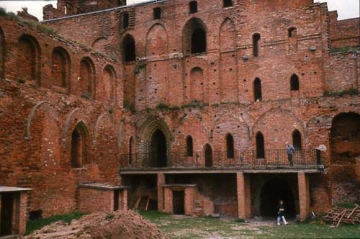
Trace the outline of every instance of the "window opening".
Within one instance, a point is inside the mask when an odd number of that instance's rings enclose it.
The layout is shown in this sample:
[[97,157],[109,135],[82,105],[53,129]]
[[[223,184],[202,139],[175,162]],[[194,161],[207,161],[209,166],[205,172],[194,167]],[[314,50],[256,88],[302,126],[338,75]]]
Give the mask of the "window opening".
[[192,157],[193,155],[193,140],[191,136],[187,136],[186,141],[186,153],[187,157]]
[[262,133],[260,132],[258,132],[256,136],[256,158],[265,158],[264,142],[264,138]]
[[227,158],[234,158],[234,142],[233,138],[231,134],[228,134],[226,137],[226,144]]
[[292,135],[293,143],[294,148],[296,149],[300,149],[302,148],[302,144],[301,133],[297,130],[295,130]]
[[132,36],[128,35],[124,38],[123,43],[123,48],[124,58],[123,58],[125,62],[135,61],[136,57],[135,48],[135,42]]
[[191,1],[190,3],[189,1],[189,7],[191,15],[192,14],[198,12],[197,1]]
[[224,8],[233,6],[232,0],[223,0],[223,6]]
[[161,12],[162,14],[161,8],[157,7],[158,8],[154,8],[153,11],[153,18],[154,20],[159,19],[161,19]]
[[297,75],[295,74],[293,74],[290,79],[291,91],[298,91],[299,89],[299,80]]
[[123,14],[123,29],[125,29],[129,27],[129,15],[127,12]]
[[262,101],[262,93],[261,80],[258,78],[256,78],[254,82],[254,98],[255,102]]
[[254,57],[258,57],[259,55],[259,48],[260,34],[256,33],[253,36],[253,55]]
[[206,52],[206,34],[204,30],[200,28],[196,28],[192,34],[191,41],[191,53],[201,53]]
[[288,37],[290,38],[298,36],[297,35],[297,29],[294,27],[292,27],[288,29]]

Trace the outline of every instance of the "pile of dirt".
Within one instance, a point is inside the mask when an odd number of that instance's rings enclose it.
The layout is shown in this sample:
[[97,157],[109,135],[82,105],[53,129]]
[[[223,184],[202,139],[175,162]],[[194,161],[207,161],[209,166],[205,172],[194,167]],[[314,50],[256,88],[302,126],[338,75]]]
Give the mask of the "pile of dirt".
[[73,239],[77,238],[86,239],[84,238],[101,239],[103,238],[112,239],[124,238],[129,239],[135,238],[140,239],[167,239],[167,237],[161,233],[156,225],[144,219],[144,218],[132,211],[114,211],[116,212],[108,213],[100,212],[86,215],[78,220],[73,220],[70,224],[60,221],[44,227],[25,237],[27,239],[48,239],[52,238]]

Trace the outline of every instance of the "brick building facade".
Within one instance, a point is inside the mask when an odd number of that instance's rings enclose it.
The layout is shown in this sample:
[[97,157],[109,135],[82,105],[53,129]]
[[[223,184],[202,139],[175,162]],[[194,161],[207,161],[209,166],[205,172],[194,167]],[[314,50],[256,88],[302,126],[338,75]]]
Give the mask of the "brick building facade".
[[[69,212],[92,203],[82,201],[114,198],[110,205],[127,205],[138,208],[155,209],[172,213],[201,215],[212,213],[243,218],[255,216],[273,217],[277,201],[281,198],[287,203],[289,216],[304,220],[310,211],[322,212],[338,202],[351,202],[360,200],[359,186],[360,174],[360,103],[359,90],[360,70],[359,53],[360,39],[358,18],[338,21],[336,12],[329,12],[326,3],[315,3],[311,0],[275,1],[225,0],[197,1],[168,0],[118,7],[56,18],[49,17],[39,25],[29,24],[4,16],[0,22],[1,129],[0,170],[1,185],[31,188],[29,195],[29,214],[41,211],[43,216]],[[291,142],[296,148],[293,167],[288,166],[285,142]],[[99,189],[113,192],[106,196],[95,190]],[[327,151],[315,151],[319,145],[325,145]],[[90,189],[81,185],[95,185]],[[82,196],[90,191],[91,197]]]

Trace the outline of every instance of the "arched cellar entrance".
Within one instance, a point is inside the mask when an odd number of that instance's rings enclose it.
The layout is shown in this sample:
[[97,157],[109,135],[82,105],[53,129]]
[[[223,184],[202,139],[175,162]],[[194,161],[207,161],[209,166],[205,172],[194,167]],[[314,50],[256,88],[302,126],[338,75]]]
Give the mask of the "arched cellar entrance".
[[283,200],[285,205],[285,213],[286,217],[291,219],[296,217],[296,205],[294,196],[293,191],[288,183],[288,180],[284,178],[276,177],[275,178],[269,179],[263,186],[261,190],[260,197],[260,212],[262,217],[274,219],[277,215],[277,207],[279,200]]
[[149,154],[149,161],[150,167],[166,167],[167,165],[167,151],[166,138],[164,134],[160,129],[156,129],[152,135],[151,140]]

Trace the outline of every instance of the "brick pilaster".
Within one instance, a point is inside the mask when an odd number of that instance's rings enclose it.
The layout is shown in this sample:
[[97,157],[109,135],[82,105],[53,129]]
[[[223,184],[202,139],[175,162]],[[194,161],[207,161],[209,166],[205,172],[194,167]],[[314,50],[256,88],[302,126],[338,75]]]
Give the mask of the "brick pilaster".
[[308,178],[306,174],[302,172],[299,172],[298,175],[298,182],[299,198],[300,216],[300,220],[302,221],[306,220],[307,216],[309,212],[309,204],[310,200],[309,187],[309,183]]
[[245,176],[242,172],[238,172],[237,175],[237,188],[238,208],[238,217],[243,219],[248,218],[251,216],[251,203],[250,190],[250,186],[249,179],[248,181],[246,174]]
[[158,211],[162,211],[164,208],[164,191],[163,186],[165,182],[165,177],[163,173],[158,173],[157,176],[157,188],[158,206]]

